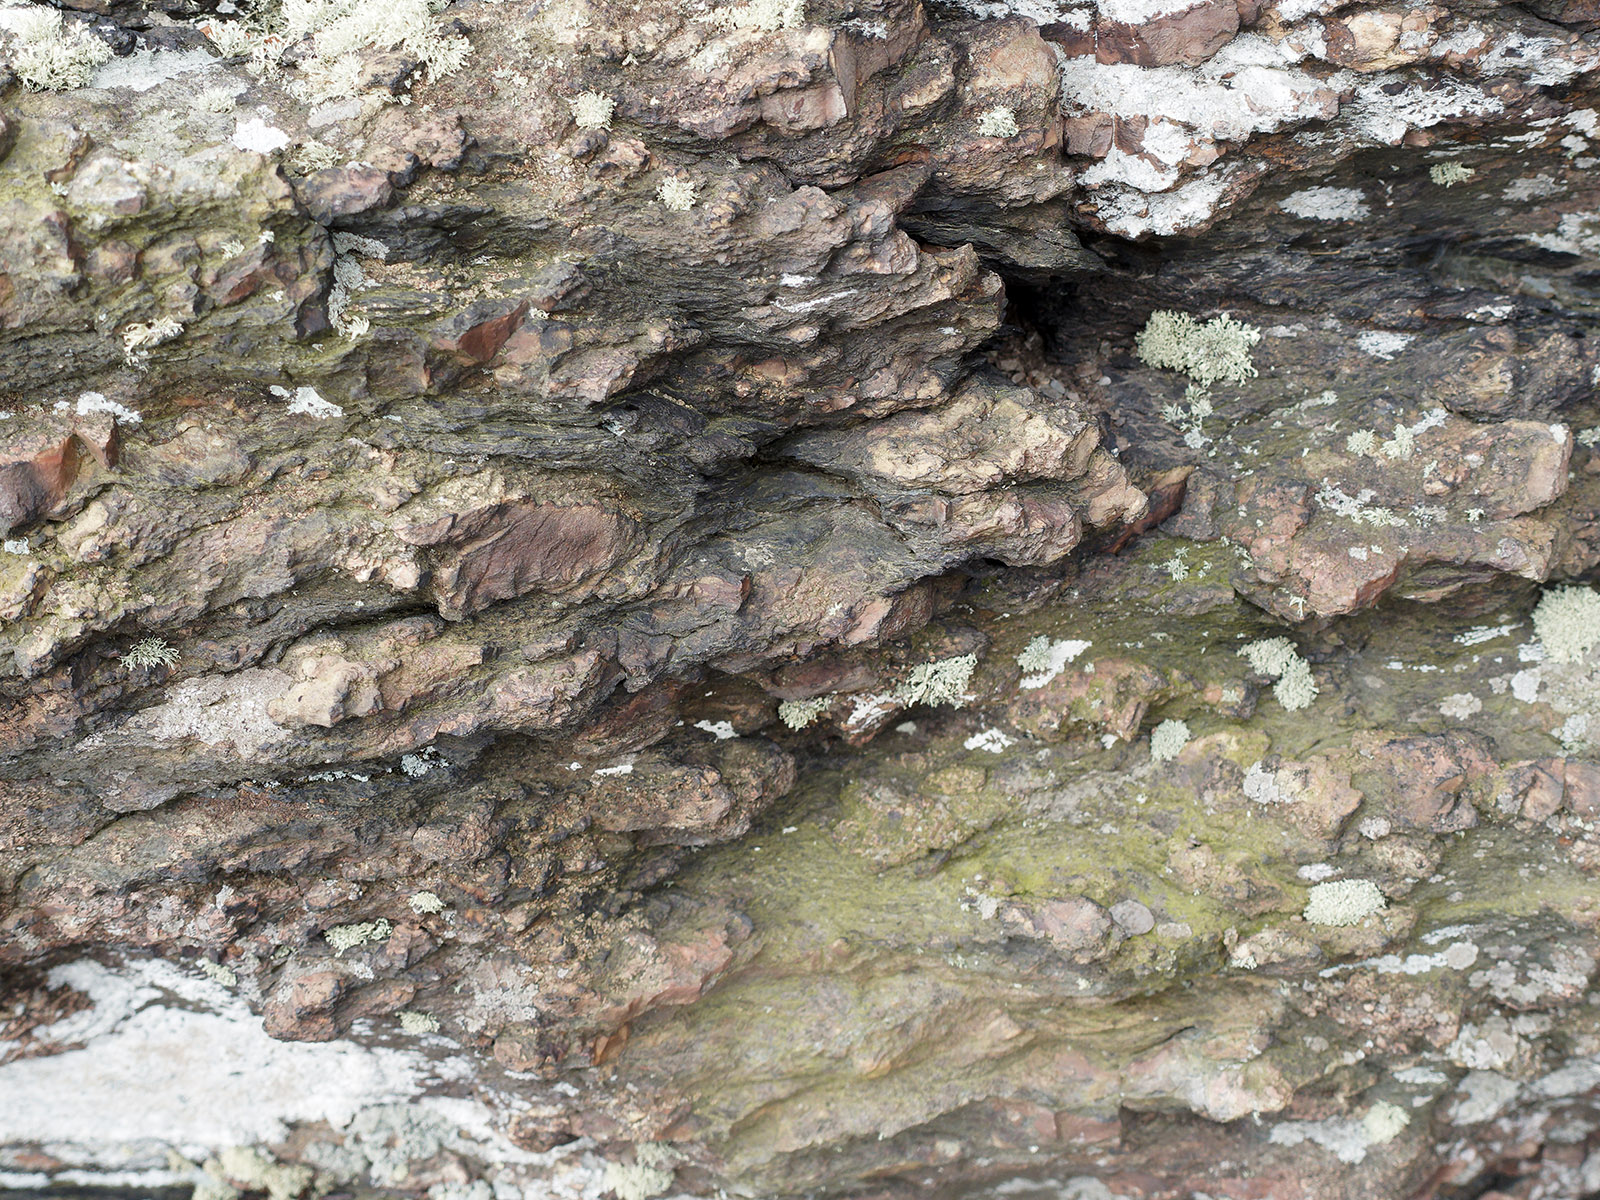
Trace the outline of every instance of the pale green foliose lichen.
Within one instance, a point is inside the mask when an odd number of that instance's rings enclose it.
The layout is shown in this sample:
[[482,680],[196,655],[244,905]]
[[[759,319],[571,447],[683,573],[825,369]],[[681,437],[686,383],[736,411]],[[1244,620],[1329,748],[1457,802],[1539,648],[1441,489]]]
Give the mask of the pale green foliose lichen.
[[[260,1193],[265,1192],[269,1200],[293,1200],[304,1195],[314,1182],[314,1173],[311,1167],[278,1163],[255,1147],[237,1146],[224,1149],[203,1164],[208,1182],[215,1186],[205,1191],[206,1195],[219,1197],[240,1195],[240,1191]],[[201,1187],[197,1186],[195,1195],[202,1195]]]
[[1168,720],[1159,723],[1152,732],[1150,740],[1150,751],[1152,762],[1161,763],[1175,759],[1190,739],[1191,733],[1186,723],[1180,720]]
[[6,33],[5,46],[10,66],[20,80],[31,90],[67,90],[87,86],[97,69],[114,57],[111,47],[88,31],[81,22],[67,22],[59,10],[43,4],[0,4],[0,29]]
[[746,4],[717,11],[717,18],[720,23],[730,27],[768,32],[801,27],[805,19],[805,0],[748,0]]
[[1308,923],[1326,926],[1351,926],[1386,908],[1387,902],[1381,890],[1371,880],[1352,879],[1320,883],[1312,888],[1303,916]]
[[1391,438],[1384,441],[1381,447],[1383,454],[1392,459],[1404,461],[1411,458],[1415,450],[1416,438],[1413,430],[1403,425],[1397,425]]
[[472,50],[467,38],[446,32],[435,14],[446,6],[438,0],[282,0],[276,5],[261,5],[249,21],[210,21],[202,29],[224,57],[248,56],[251,72],[263,76],[276,71],[286,48],[309,43],[313,52],[298,59],[293,89],[301,98],[314,103],[355,96],[370,85],[363,54],[395,48],[421,63],[430,82],[459,70]]
[[331,927],[324,931],[324,938],[335,951],[337,956],[341,956],[347,950],[367,943],[386,941],[392,932],[392,926],[386,919],[380,918],[374,921]]
[[230,987],[235,986],[238,982],[237,974],[230,968],[206,959],[198,959],[195,964],[198,969],[209,978],[218,983]]
[[1600,643],[1600,594],[1589,588],[1577,586],[1555,588],[1543,596],[1532,615],[1535,631],[1547,658],[1554,662],[1569,663],[1580,661],[1588,651]]
[[788,700],[780,702],[778,709],[778,716],[788,728],[798,731],[807,728],[827,712],[833,701],[833,695],[800,700]]
[[1299,656],[1293,644],[1285,637],[1253,641],[1237,652],[1249,661],[1252,671],[1277,680],[1273,693],[1281,705],[1288,711],[1296,711],[1310,706],[1318,692],[1309,664]]
[[1429,171],[1430,180],[1436,185],[1448,188],[1471,179],[1477,173],[1474,169],[1457,162],[1446,162],[1433,165]]
[[1363,1132],[1370,1145],[1379,1145],[1391,1141],[1410,1124],[1410,1116],[1403,1108],[1386,1101],[1377,1101],[1362,1119]]
[[963,707],[966,699],[965,692],[977,663],[976,655],[969,654],[917,665],[896,690],[893,698],[901,704],[908,706],[921,703],[932,705],[947,705],[957,708]]
[[1309,707],[1319,693],[1309,665],[1304,659],[1296,658],[1287,668],[1274,686],[1274,696],[1286,711],[1297,711]]
[[1261,339],[1261,331],[1224,313],[1202,324],[1189,314],[1159,309],[1152,313],[1145,327],[1136,337],[1137,352],[1141,360],[1153,367],[1181,372],[1206,388],[1220,381],[1240,383],[1258,374],[1251,357],[1251,350]]
[[657,191],[657,198],[664,207],[672,211],[687,211],[693,208],[697,200],[697,190],[692,182],[679,176],[671,175],[662,180]]
[[1191,572],[1186,559],[1186,552],[1185,548],[1179,548],[1169,559],[1157,565],[1159,569],[1164,570],[1173,582],[1182,582],[1188,578]]
[[149,668],[159,665],[171,668],[179,661],[179,652],[162,638],[146,638],[134,644],[123,656],[123,661],[126,666],[134,668]]
[[439,1019],[435,1015],[414,1010],[402,1010],[397,1014],[400,1025],[407,1034],[416,1036],[437,1032],[440,1027]]
[[609,96],[595,91],[588,91],[567,100],[575,124],[579,129],[588,130],[610,129],[616,102]]
[[666,1192],[672,1187],[674,1180],[673,1166],[677,1159],[677,1153],[663,1143],[644,1142],[635,1149],[635,1162],[631,1164],[608,1162],[605,1173],[605,1186],[613,1192],[618,1200],[649,1200]]
[[1015,661],[1025,672],[1033,673],[1049,670],[1051,666],[1051,639],[1044,635],[1038,635],[1029,641],[1022,651],[1018,654]]
[[150,349],[171,341],[180,336],[184,329],[182,324],[169,317],[160,317],[148,323],[136,322],[125,327],[121,334],[124,362],[131,367],[141,370],[148,362]]
[[1348,435],[1346,439],[1346,450],[1350,453],[1363,456],[1372,456],[1378,451],[1378,440],[1375,433],[1371,430],[1357,430]]
[[1032,639],[1017,657],[1016,662],[1026,673],[1019,683],[1022,689],[1037,689],[1048,685],[1072,662],[1093,644],[1089,641],[1072,639],[1052,641],[1048,636],[1041,635]]
[[440,897],[432,891],[419,891],[412,896],[408,903],[412,911],[420,915],[438,914],[444,910],[446,906]]
[[977,124],[977,131],[981,136],[1007,139],[1017,136],[1020,130],[1015,111],[1007,106],[995,106],[980,114]]
[[1214,440],[1203,433],[1204,421],[1214,413],[1214,408],[1208,388],[1191,382],[1186,388],[1182,404],[1169,403],[1162,406],[1162,419],[1184,432],[1184,443],[1192,449],[1200,449]]

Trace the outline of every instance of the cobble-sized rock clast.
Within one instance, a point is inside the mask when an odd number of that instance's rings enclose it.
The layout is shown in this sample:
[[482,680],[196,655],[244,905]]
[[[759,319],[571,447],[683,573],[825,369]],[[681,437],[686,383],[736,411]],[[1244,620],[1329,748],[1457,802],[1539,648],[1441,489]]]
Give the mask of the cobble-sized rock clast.
[[0,25],[0,1194],[601,1200],[742,1196],[1575,1200],[1600,1190],[1600,358],[1591,329],[1600,252],[1600,15],[1590,3],[1342,5],[1311,0],[547,0],[268,0],[228,5],[9,0]]

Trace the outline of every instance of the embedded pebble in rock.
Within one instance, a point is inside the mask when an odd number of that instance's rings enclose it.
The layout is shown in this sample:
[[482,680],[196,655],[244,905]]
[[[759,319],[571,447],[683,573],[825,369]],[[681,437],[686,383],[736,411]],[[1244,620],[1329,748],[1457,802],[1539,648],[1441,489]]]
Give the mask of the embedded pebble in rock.
[[1109,911],[1113,920],[1128,936],[1136,936],[1148,933],[1156,926],[1155,918],[1149,908],[1137,900],[1124,900],[1112,905]]
[[667,1194],[966,1199],[1045,1190],[1079,1197],[1577,1197],[1595,1192],[1600,1151],[1600,591],[1600,341],[1588,334],[1600,261],[1600,11],[1572,1],[1412,6],[1206,0],[547,0],[173,6],[85,2],[0,6],[0,1194],[632,1200]]

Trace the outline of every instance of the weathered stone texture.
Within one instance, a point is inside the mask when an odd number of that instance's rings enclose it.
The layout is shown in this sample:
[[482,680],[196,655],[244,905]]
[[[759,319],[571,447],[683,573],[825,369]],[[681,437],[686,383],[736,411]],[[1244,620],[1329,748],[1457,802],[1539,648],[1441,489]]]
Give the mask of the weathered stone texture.
[[[661,1194],[1124,1197],[1576,1197],[1600,1191],[1600,906],[1600,646],[1551,655],[1528,620],[1545,584],[1591,581],[1600,565],[1600,355],[1590,328],[1599,244],[1595,5],[1187,0],[696,0],[210,5],[75,0],[0,9],[0,1187],[192,1188],[198,1200],[350,1194],[646,1200]],[[1149,318],[1165,310],[1245,340],[1158,353]],[[1171,369],[1199,352],[1233,357],[1210,372]]]

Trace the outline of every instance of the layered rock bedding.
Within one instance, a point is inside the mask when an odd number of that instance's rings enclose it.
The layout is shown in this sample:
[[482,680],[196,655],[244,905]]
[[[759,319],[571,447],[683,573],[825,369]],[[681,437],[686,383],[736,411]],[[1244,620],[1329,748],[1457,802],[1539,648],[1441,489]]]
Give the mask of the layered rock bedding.
[[513,0],[0,0],[0,1189],[25,1196],[650,1200],[662,1196],[1574,1200],[1600,1193],[1600,348],[1600,8],[1587,0],[1382,4],[1325,0]]

